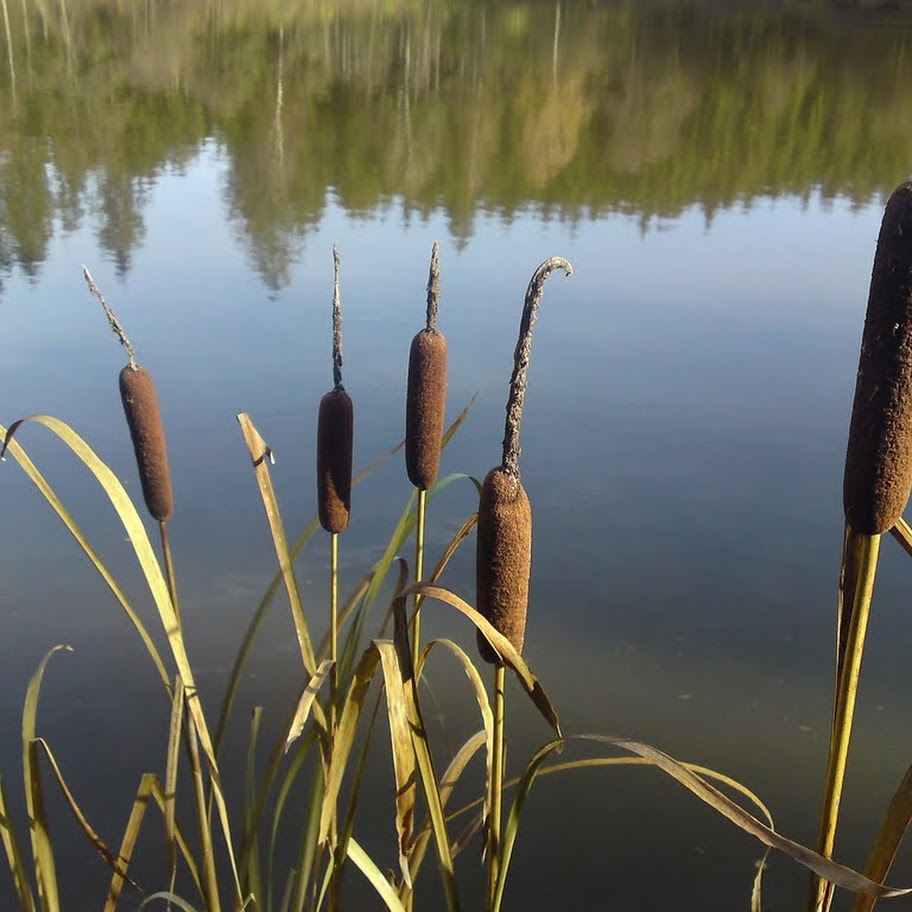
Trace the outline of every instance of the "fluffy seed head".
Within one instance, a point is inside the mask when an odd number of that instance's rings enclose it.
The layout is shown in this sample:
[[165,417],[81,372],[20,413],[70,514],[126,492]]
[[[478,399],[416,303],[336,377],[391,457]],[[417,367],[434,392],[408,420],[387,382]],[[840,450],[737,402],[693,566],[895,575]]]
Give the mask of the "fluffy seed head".
[[413,337],[410,349],[407,387],[405,453],[407,473],[410,481],[415,487],[425,490],[433,485],[438,476],[445,411],[447,380],[447,347],[445,337],[439,331],[424,329]]
[[173,496],[164,431],[157,397],[151,374],[141,367],[134,369],[127,365],[119,374],[119,383],[122,403],[129,428],[139,472],[144,499],[150,514],[161,523],[167,521],[173,513]]
[[844,503],[847,523],[855,532],[873,535],[888,531],[898,520],[907,503],[912,485],[912,182],[896,188],[887,203],[876,247],[850,427],[844,478]]
[[[483,483],[479,504],[476,553],[476,608],[522,654],[525,633],[531,566],[532,517],[529,499],[518,477],[510,474],[498,466],[489,471]],[[476,634],[482,659],[492,663],[500,662],[497,655],[480,631]]]
[[322,527],[329,533],[340,533],[346,528],[349,519],[352,471],[353,425],[353,405],[349,394],[343,389],[333,389],[322,398],[319,409],[317,439],[317,486],[319,519]]

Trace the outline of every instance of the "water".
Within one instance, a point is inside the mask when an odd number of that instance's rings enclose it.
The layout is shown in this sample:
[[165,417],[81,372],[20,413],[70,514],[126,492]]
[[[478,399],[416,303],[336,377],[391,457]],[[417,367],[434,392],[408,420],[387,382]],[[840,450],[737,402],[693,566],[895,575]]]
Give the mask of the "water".
[[[292,535],[314,515],[313,442],[318,398],[330,388],[331,245],[341,250],[345,382],[356,404],[356,467],[386,451],[402,434],[407,343],[422,324],[430,243],[440,238],[443,291],[440,320],[450,348],[449,416],[478,394],[468,420],[444,455],[443,471],[481,475],[499,460],[504,404],[524,287],[537,263],[555,253],[573,261],[573,278],[551,277],[536,330],[523,432],[522,473],[535,513],[534,567],[526,657],[560,709],[565,730],[627,734],[740,779],[765,799],[783,832],[808,844],[815,838],[829,723],[843,453],[873,250],[885,196],[911,170],[908,9],[699,5],[357,4],[345,13],[237,2],[174,6],[71,3],[62,11],[11,3],[0,80],[0,421],[40,412],[65,418],[139,495],[115,383],[124,359],[80,277],[86,262],[156,378],[165,414],[178,504],[172,528],[191,655],[212,705],[275,562],[235,415],[247,410],[278,457],[273,476]],[[98,832],[116,844],[142,770],[163,770],[168,709],[135,636],[73,542],[12,462],[3,466],[0,770],[22,823],[17,735],[28,676],[51,645],[73,644],[49,669],[39,722]],[[517,847],[506,908],[748,909],[758,846],[652,770],[606,769],[559,775],[536,785]],[[904,673],[912,632],[906,605],[907,558],[885,542],[837,854],[860,867],[884,807],[911,759]],[[152,613],[115,518],[76,461],[36,426],[20,438],[144,614]],[[238,781],[249,707],[262,702],[274,727],[301,681],[291,627],[279,603],[250,662],[225,775]],[[378,558],[410,490],[396,458],[358,490],[340,553],[349,586]],[[65,908],[101,908],[103,867],[55,802]],[[451,742],[477,728],[462,674],[441,659],[430,669]],[[392,781],[381,761],[366,792],[379,809],[357,831],[392,867]],[[516,771],[549,734],[515,687],[509,695],[510,767]],[[473,507],[473,488],[460,480],[434,502],[427,535],[436,555]],[[800,907],[807,879],[792,861],[774,857],[764,882],[766,909]],[[299,569],[307,605],[324,599],[328,544],[320,537],[306,550]],[[468,625],[435,606],[426,630],[475,647]],[[447,570],[446,585],[472,600],[471,542]],[[476,846],[459,863],[468,908],[480,907]],[[438,908],[440,891],[429,859],[417,907]],[[912,882],[912,866],[901,856],[893,882]]]

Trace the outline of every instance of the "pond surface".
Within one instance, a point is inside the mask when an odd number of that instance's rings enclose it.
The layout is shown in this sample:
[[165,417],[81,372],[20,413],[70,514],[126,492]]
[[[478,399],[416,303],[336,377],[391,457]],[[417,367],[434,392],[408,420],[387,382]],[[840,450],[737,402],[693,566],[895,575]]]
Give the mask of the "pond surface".
[[[912,171],[912,9],[864,4],[631,4],[398,2],[292,3],[211,0],[178,4],[3,1],[0,125],[0,422],[44,412],[69,421],[139,496],[115,378],[125,360],[80,276],[85,262],[155,376],[166,421],[177,505],[171,528],[190,650],[207,704],[215,705],[247,624],[274,572],[274,553],[235,415],[247,410],[276,455],[274,478],[289,533],[296,536],[314,516],[314,438],[318,400],[331,386],[332,244],[340,250],[346,386],[356,406],[355,468],[367,465],[401,438],[408,340],[422,326],[430,245],[441,240],[441,322],[450,350],[448,416],[478,398],[444,456],[443,471],[481,476],[500,459],[503,414],[523,293],[533,269],[550,254],[569,258],[576,274],[549,280],[537,326],[523,429],[522,473],[536,520],[526,657],[561,712],[565,730],[630,735],[745,782],[768,803],[782,833],[813,844],[828,742],[845,442],[873,251],[886,194]],[[75,647],[50,665],[38,724],[102,837],[117,844],[141,773],[164,768],[169,708],[134,632],[75,544],[14,462],[2,465],[0,696],[0,772],[23,826],[18,733],[25,686],[42,656],[57,642]],[[610,767],[544,778],[532,792],[506,896],[505,909],[748,910],[760,847],[656,771]],[[840,860],[861,867],[882,812],[912,758],[907,671],[912,638],[909,560],[885,541],[837,851]],[[47,432],[33,426],[20,439],[151,624],[152,610],[125,540],[96,484]],[[274,731],[301,682],[292,626],[277,600],[248,667],[225,774],[239,788],[249,709],[262,703]],[[377,560],[411,491],[397,454],[357,490],[340,554],[347,589]],[[51,800],[65,909],[102,908],[106,872],[55,798]],[[462,673],[437,659],[428,672],[442,715],[441,753],[479,727]],[[392,781],[382,761],[368,779],[370,809],[355,830],[393,868]],[[429,551],[437,556],[475,506],[474,487],[460,479],[433,500],[428,519]],[[515,773],[550,734],[516,687],[509,690],[509,769]],[[791,860],[774,856],[764,878],[764,909],[801,908],[807,877]],[[305,601],[321,629],[329,545],[316,537],[298,565]],[[475,655],[470,626],[441,606],[428,606],[426,633],[453,637]],[[472,542],[446,570],[445,585],[473,601]],[[477,845],[460,860],[467,908],[480,908]],[[429,860],[416,909],[443,906]],[[907,852],[891,881],[912,883]],[[0,906],[13,902],[8,876],[1,872]]]

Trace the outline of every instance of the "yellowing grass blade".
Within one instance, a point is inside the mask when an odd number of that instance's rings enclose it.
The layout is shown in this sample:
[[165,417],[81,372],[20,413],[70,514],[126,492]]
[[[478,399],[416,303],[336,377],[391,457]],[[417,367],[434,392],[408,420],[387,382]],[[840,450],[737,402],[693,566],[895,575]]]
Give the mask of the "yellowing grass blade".
[[366,649],[353,673],[351,683],[342,706],[337,727],[335,733],[323,800],[320,823],[318,831],[318,845],[324,845],[328,837],[338,801],[338,797],[368,690],[379,661],[379,654],[372,644]]
[[293,563],[267,463],[271,456],[271,451],[253,424],[247,413],[239,413],[237,418],[242,430],[247,448],[254,466],[257,481],[273,539],[274,547],[285,585],[302,660],[308,673],[312,676],[316,669],[316,662],[308,627],[306,621],[294,572]]
[[541,685],[508,639],[501,634],[481,615],[470,605],[454,593],[440,587],[420,584],[407,587],[397,598],[397,602],[402,602],[411,595],[418,594],[441,601],[457,609],[472,621],[488,640],[494,649],[499,653],[506,665],[514,671],[520,683],[548,723],[560,737],[561,733],[560,723],[556,710]]
[[[642,758],[682,785],[724,817],[768,847],[783,853],[835,885],[856,893],[869,893],[880,898],[912,894],[912,888],[890,888],[878,884],[856,871],[822,856],[802,845],[781,835],[770,826],[764,824],[711,784],[691,766],[680,762],[654,747],[628,738],[593,734],[581,734],[555,740],[541,748],[527,764],[519,780],[504,831],[502,860],[492,912],[498,912],[501,906],[509,866],[525,801],[544,760],[554,751],[570,741],[591,742],[619,748]],[[738,789],[748,795],[763,809],[763,804],[742,786]],[[727,784],[733,785],[735,780],[727,780]]]
[[349,838],[347,856],[364,875],[374,888],[390,912],[407,912],[392,885],[388,882],[378,867],[354,838]]
[[[467,765],[475,755],[487,742],[487,734],[483,729],[469,738],[454,755],[440,782],[441,804],[444,810]],[[431,834],[430,822],[422,827],[415,840],[414,848],[410,855],[410,871],[412,883],[416,878],[424,859]],[[452,845],[452,852],[454,859],[464,847],[457,838]],[[399,887],[399,898],[405,900],[411,889],[404,884]],[[472,829],[473,834],[477,828],[478,823]]]
[[394,599],[394,641],[399,669],[403,679],[403,688],[416,761],[420,774],[435,842],[447,909],[452,912],[460,907],[451,846],[442,804],[438,780],[428,742],[417,693],[417,680],[412,662],[412,649],[409,639],[409,630],[406,613],[407,590]]
[[155,603],[171,649],[174,660],[185,687],[187,705],[202,748],[210,767],[210,776],[225,842],[239,900],[241,895],[228,815],[211,738],[178,621],[167,584],[143,523],[135,506],[115,474],[74,430],[58,419],[44,414],[15,422],[6,432],[6,445],[10,444],[11,438],[25,421],[31,421],[45,426],[60,438],[94,475],[120,518],[144,575]]
[[21,422],[17,423],[8,433],[0,424],[0,435],[5,437],[6,449],[19,464],[63,522],[118,601],[139,635],[158,672],[163,684],[170,694],[170,681],[161,656],[147,629],[127,599],[123,591],[111,575],[87,540],[81,530],[50,486],[19,444],[11,436],[14,430]]
[[407,701],[394,644],[388,641],[375,642],[374,646],[380,654],[386,694],[392,757],[396,789],[396,827],[397,831],[400,869],[407,885],[411,887],[411,876],[409,868],[409,857],[412,846],[416,791],[416,764],[406,705]]
[[184,712],[184,700],[185,694],[182,682],[179,675],[175,680],[171,719],[169,729],[169,737],[165,771],[165,831],[166,847],[171,875],[170,886],[173,891],[176,877],[176,864],[177,856],[175,838],[176,795],[181,731]]
[[14,885],[22,912],[35,912],[35,901],[21,849],[9,815],[8,802],[4,786],[0,776],[0,840],[3,844]]
[[[873,843],[865,870],[865,875],[876,882],[882,883],[888,875],[901,843],[912,819],[912,767],[910,767],[892,798],[890,804]],[[861,894],[856,899],[853,912],[869,912],[877,902],[875,897]]]
[[29,682],[23,707],[22,728],[23,768],[24,784],[39,902],[44,912],[59,912],[60,906],[52,841],[50,836],[43,792],[36,739],[36,726],[38,705],[43,678],[47,665],[53,655],[61,650],[72,652],[72,646],[59,645],[50,650],[42,660]]
[[310,714],[311,709],[325,679],[334,664],[331,659],[325,659],[320,664],[315,673],[301,695],[297,705],[296,710],[286,736],[283,752],[287,752],[293,743],[301,736]]
[[43,751],[66,802],[78,824],[86,837],[92,844],[101,857],[116,874],[126,880],[139,892],[143,892],[138,885],[127,877],[125,869],[120,866],[111,851],[90,825],[71,792],[64,778],[57,762],[49,746],[43,738],[36,738],[32,743]]

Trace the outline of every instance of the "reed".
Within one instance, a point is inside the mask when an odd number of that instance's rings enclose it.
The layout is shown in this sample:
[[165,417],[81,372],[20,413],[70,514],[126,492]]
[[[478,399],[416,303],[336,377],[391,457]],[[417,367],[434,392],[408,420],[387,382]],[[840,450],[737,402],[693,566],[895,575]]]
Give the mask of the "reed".
[[[535,270],[526,291],[508,396],[501,464],[488,472],[481,488],[478,511],[476,557],[476,608],[521,654],[524,644],[531,565],[532,519],[530,501],[520,480],[519,461],[519,434],[526,389],[533,329],[546,280],[555,269],[562,268],[567,276],[572,274],[572,265],[562,257],[550,257]],[[493,683],[494,693],[493,736],[488,793],[489,816],[487,821],[488,907],[494,908],[502,860],[501,825],[506,758],[505,731],[505,667],[501,657],[479,630],[477,640],[482,659],[495,665]]]
[[[531,563],[532,516],[530,502],[520,479],[519,462],[519,436],[531,351],[532,333],[545,282],[554,269],[563,269],[567,276],[572,274],[572,265],[562,257],[552,257],[541,264],[533,274],[526,292],[508,397],[501,464],[491,469],[483,481],[479,504],[476,555],[476,608],[521,654],[524,642]],[[489,663],[500,663],[500,657],[480,632],[477,643],[482,656]]]
[[102,305],[110,327],[118,339],[128,358],[128,364],[119,375],[120,395],[130,433],[145,502],[150,513],[160,524],[166,522],[173,514],[173,492],[164,431],[158,399],[151,374],[136,362],[134,349],[119,320],[109,305],[87,268],[83,265],[83,275],[89,289]]
[[[447,382],[447,346],[445,337],[436,327],[440,292],[439,243],[435,241],[432,248],[427,289],[426,326],[412,338],[409,355],[406,406],[405,456],[407,475],[418,491],[416,535],[415,582],[423,578],[425,528],[427,504],[427,491],[436,481],[439,469],[445,411]],[[420,596],[416,594],[413,628],[413,663],[417,669],[420,649]]]
[[[867,627],[876,576],[880,537],[897,523],[908,500],[912,483],[912,242],[912,183],[904,183],[894,190],[887,203],[875,251],[847,448],[843,493],[846,524],[841,573],[833,724],[817,848],[822,857],[831,857],[834,846]],[[810,884],[809,909],[824,912],[831,907],[833,886],[814,875]]]
[[447,345],[445,337],[436,327],[440,292],[439,244],[435,242],[432,251],[427,290],[426,326],[412,338],[409,355],[406,406],[405,458],[408,478],[417,489],[426,490],[432,487],[438,477],[445,412],[447,384]]
[[319,405],[317,440],[317,481],[318,509],[321,526],[331,534],[341,533],[347,526],[350,514],[353,436],[353,403],[342,382],[342,337],[341,306],[339,290],[339,253],[334,247],[333,351],[334,388],[323,397]]

